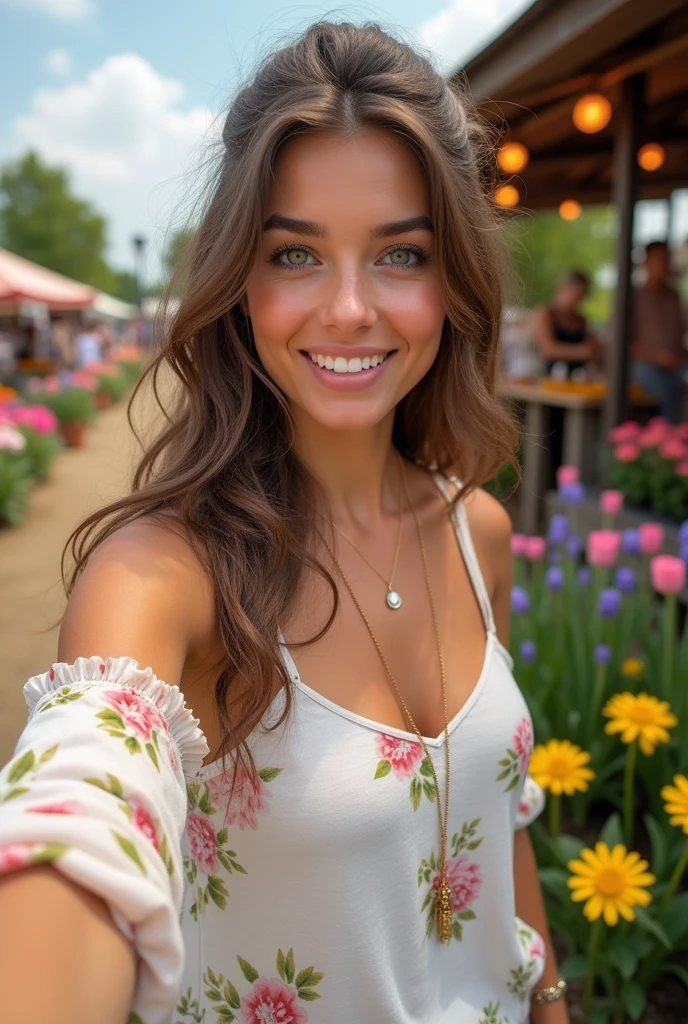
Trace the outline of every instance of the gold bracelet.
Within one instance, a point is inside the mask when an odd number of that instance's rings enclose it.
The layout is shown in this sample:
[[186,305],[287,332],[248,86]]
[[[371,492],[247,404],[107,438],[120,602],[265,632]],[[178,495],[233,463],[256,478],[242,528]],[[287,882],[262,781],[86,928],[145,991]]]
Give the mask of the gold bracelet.
[[544,988],[533,992],[531,997],[532,1001],[538,1004],[544,1004],[557,1001],[563,998],[567,990],[567,983],[561,977],[555,986]]

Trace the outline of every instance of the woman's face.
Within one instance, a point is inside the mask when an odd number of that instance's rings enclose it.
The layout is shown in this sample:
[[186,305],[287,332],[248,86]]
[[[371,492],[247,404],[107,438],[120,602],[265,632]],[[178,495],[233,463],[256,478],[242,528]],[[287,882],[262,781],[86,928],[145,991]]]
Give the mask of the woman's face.
[[296,137],[281,149],[267,201],[262,242],[247,288],[246,298],[258,354],[267,372],[287,397],[298,420],[300,412],[330,430],[361,430],[379,424],[428,371],[437,355],[445,316],[434,244],[427,183],[421,167],[409,149],[389,133],[367,129],[351,138],[321,133]]

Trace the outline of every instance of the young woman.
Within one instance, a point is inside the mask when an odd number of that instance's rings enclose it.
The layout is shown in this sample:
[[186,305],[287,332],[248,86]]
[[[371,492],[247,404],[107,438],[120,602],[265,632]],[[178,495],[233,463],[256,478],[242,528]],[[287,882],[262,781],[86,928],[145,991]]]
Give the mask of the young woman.
[[215,192],[198,231],[187,290],[158,363],[176,372],[180,395],[165,430],[143,459],[132,494],[86,522],[76,534],[76,578],[61,633],[57,664],[25,687],[32,716],[2,781],[0,816],[5,880],[0,891],[0,981],[6,1020],[41,1021],[49,998],[52,1024],[210,1022],[496,1024],[565,1024],[567,1017],[526,829],[543,801],[527,774],[533,731],[506,652],[510,588],[509,522],[503,509],[478,487],[513,453],[514,431],[493,397],[500,313],[497,232],[481,187],[477,127],[465,104],[425,60],[375,27],[320,24],[266,62],[230,108],[224,132],[225,157]]

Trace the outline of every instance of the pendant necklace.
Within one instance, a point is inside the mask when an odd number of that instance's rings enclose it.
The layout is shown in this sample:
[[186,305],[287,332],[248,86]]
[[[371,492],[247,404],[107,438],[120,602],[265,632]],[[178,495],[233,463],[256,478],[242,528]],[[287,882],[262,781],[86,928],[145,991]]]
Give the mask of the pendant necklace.
[[[346,534],[331,520],[331,525],[357,552],[387,587],[387,593],[385,598],[387,606],[392,610],[397,610],[401,607],[403,602],[400,594],[393,586],[393,581],[396,570],[401,541],[403,517],[400,500],[399,505],[399,524],[395,554],[389,581],[385,578],[369,560],[352,539]],[[401,490],[405,483],[405,478],[403,474],[403,468],[400,468],[400,496],[401,500]]]
[[418,535],[439,660],[445,728],[444,732],[446,789],[443,802],[440,798],[440,789],[435,767],[424,740],[418,729],[399,689],[368,619],[362,609],[357,598],[334,553],[330,550],[330,555],[375,646],[387,676],[398,697],[407,718],[419,742],[431,769],[437,797],[436,803],[438,812],[440,840],[438,864],[439,881],[433,907],[439,942],[446,943],[451,940],[453,913],[453,891],[447,882],[446,865],[450,785],[450,759],[445,666],[422,529],[419,517],[410,497],[402,458],[399,456],[402,481],[408,503],[412,511]]

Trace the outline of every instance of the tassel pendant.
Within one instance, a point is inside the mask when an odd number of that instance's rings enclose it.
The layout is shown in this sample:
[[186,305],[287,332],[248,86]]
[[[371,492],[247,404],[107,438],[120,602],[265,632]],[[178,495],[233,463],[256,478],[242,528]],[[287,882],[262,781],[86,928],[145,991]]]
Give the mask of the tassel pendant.
[[449,942],[451,938],[452,928],[453,906],[453,891],[446,881],[446,877],[443,871],[440,882],[435,898],[434,909],[436,920],[439,941],[443,943]]

